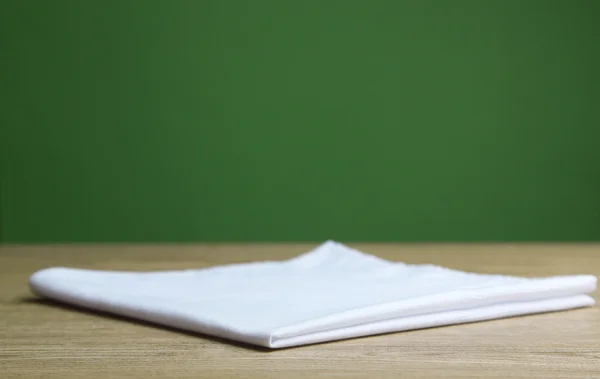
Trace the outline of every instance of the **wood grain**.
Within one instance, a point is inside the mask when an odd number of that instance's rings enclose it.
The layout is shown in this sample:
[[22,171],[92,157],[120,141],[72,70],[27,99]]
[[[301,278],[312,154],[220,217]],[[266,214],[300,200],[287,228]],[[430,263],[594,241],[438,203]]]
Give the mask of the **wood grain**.
[[[0,246],[0,378],[82,378],[156,377],[201,378],[325,378],[334,377],[371,378],[600,378],[600,310],[592,308],[362,338],[282,350],[270,351],[102,314],[85,311],[34,298],[27,288],[27,277],[36,270],[51,266],[66,266],[96,269],[158,270],[201,267],[244,261],[286,259],[310,249],[314,245],[300,244],[277,245],[271,244],[204,244],[200,245],[102,245]],[[536,245],[532,244],[462,245],[352,244],[357,248],[388,259],[414,263],[433,263],[470,271],[533,276],[584,273],[600,276],[600,245]]]

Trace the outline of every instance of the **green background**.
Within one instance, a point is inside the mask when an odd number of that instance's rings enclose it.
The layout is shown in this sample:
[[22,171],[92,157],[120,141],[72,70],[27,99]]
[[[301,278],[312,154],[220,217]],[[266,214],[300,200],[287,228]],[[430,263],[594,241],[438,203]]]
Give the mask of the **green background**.
[[260,0],[151,0],[55,1],[4,0],[0,10],[1,73],[0,146],[0,221],[3,242],[128,241],[317,241],[331,238],[346,241],[563,241],[600,240],[600,1],[544,1]]

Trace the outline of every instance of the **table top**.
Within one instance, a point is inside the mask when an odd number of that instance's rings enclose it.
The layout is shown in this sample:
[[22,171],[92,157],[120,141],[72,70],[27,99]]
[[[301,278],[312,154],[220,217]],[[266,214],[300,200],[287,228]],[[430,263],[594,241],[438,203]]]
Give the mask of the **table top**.
[[[286,259],[310,250],[315,245],[305,244],[176,244],[172,245],[96,245],[0,246],[0,373],[2,378],[82,378],[154,377],[203,378],[323,378],[328,377],[381,378],[483,378],[600,378],[600,311],[598,307],[390,334],[271,351],[113,316],[86,311],[39,299],[30,293],[27,286],[28,275],[39,269],[54,266],[115,270],[154,270],[198,268],[237,262]],[[412,263],[431,263],[468,271],[529,276],[543,276],[569,274],[593,274],[600,277],[600,244],[349,244],[359,249],[387,259]]]

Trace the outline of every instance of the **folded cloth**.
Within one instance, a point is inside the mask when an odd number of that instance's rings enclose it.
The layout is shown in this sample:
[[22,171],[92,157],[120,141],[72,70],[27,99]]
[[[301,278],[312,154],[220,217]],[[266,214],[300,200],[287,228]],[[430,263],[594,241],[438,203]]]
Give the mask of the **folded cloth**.
[[310,252],[289,260],[238,264],[193,270],[146,272],[99,271],[56,267],[35,272],[30,279],[30,288],[38,295],[83,307],[117,314],[182,329],[273,348],[281,348],[376,334],[471,322],[528,314],[561,310],[594,305],[594,300],[586,294],[596,289],[596,276],[580,275],[533,278],[469,273],[431,265],[411,265],[383,260],[329,240]]

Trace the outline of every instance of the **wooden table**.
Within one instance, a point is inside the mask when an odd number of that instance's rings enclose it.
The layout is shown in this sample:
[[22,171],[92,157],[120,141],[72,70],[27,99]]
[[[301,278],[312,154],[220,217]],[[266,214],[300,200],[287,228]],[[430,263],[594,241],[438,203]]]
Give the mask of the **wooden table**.
[[[34,298],[27,288],[27,277],[36,270],[51,266],[67,266],[96,269],[157,270],[201,267],[244,261],[288,258],[309,250],[313,245],[205,244],[201,245],[146,245],[0,246],[0,378],[116,378],[120,377],[203,378],[327,378],[332,377],[387,378],[600,378],[600,309],[592,308],[362,338],[282,350],[268,351],[116,317],[76,309]],[[600,245],[516,245],[510,244],[474,245],[353,244],[352,246],[388,259],[414,263],[433,263],[470,271],[536,276],[584,273],[600,275]]]

